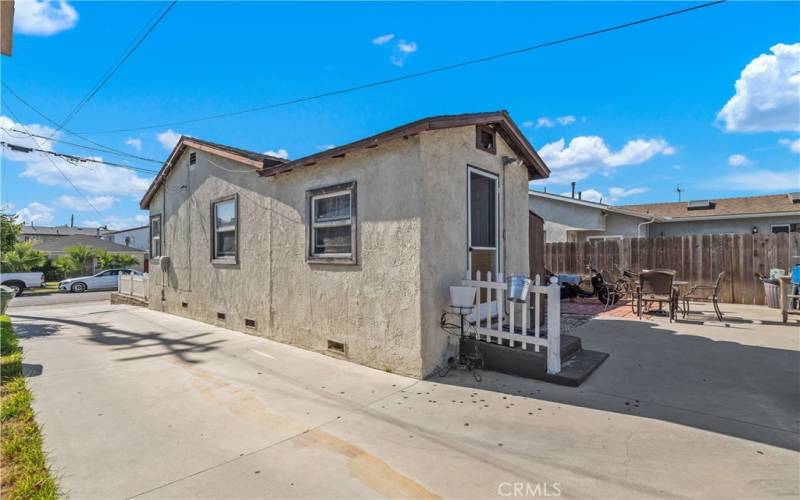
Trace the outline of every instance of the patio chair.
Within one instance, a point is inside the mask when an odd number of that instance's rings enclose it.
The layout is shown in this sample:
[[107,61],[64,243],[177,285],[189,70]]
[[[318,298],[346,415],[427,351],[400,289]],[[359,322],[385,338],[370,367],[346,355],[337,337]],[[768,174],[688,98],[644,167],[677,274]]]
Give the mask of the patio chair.
[[667,270],[648,270],[639,274],[639,286],[636,292],[637,306],[639,319],[642,320],[643,302],[651,303],[656,302],[660,305],[667,303],[670,323],[675,319],[676,301],[677,296],[673,287],[674,273]]
[[685,318],[689,311],[689,300],[700,301],[711,301],[716,315],[719,322],[724,319],[718,304],[720,292],[721,283],[728,272],[722,271],[718,276],[714,285],[704,284],[696,285],[691,288],[689,292],[683,295],[683,317]]

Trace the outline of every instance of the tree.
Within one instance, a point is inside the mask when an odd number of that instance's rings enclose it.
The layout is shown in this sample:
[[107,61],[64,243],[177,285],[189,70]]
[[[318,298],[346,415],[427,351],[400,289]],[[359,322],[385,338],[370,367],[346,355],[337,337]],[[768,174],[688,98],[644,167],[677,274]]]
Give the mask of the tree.
[[18,235],[20,235],[22,223],[16,222],[17,216],[15,215],[11,215],[0,212],[0,253],[4,254],[8,252],[12,251],[17,242]]
[[81,266],[69,255],[61,255],[52,260],[52,266],[58,270],[65,277],[69,274],[74,272],[78,270]]
[[45,265],[47,258],[43,252],[36,250],[30,242],[22,242],[15,245],[12,250],[3,252],[2,263],[3,268],[10,272],[28,272],[35,268],[41,267]]
[[134,257],[126,254],[113,254],[103,251],[97,254],[96,257],[101,269],[116,268],[124,268],[133,266],[139,264],[139,260]]
[[82,245],[74,245],[65,248],[66,255],[73,259],[76,269],[83,271],[83,269],[88,267],[92,259],[96,257],[99,252],[93,247]]

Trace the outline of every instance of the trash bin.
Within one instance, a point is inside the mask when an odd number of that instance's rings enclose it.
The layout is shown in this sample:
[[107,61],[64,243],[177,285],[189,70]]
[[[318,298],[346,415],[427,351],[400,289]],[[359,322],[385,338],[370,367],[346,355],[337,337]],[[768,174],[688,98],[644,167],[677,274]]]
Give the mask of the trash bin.
[[15,292],[9,287],[0,285],[0,314],[5,314],[6,312],[7,306],[11,299],[15,298]]
[[776,279],[763,279],[764,288],[765,294],[765,300],[768,307],[777,309],[780,308],[780,290],[779,281]]

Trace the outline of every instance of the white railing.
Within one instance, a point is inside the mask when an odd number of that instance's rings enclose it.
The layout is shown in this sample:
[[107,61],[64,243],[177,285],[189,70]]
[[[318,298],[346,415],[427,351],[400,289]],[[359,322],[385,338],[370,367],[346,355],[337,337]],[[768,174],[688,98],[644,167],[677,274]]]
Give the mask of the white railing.
[[118,293],[132,296],[140,298],[147,299],[147,294],[149,278],[149,274],[145,274],[141,276],[132,274],[120,274],[118,277]]
[[[496,276],[497,281],[493,281],[491,272],[486,273],[485,280],[481,280],[481,274],[478,270],[473,280],[468,270],[462,285],[477,288],[474,311],[467,318],[474,328],[478,340],[502,344],[503,339],[507,340],[510,346],[515,347],[519,344],[522,349],[527,349],[532,345],[535,352],[539,352],[540,347],[547,347],[547,372],[555,375],[561,371],[560,326],[560,286],[556,283],[542,285],[538,275],[533,279],[534,283],[524,304],[505,300],[507,285],[501,273]],[[541,318],[542,297],[547,297],[546,326],[546,337],[542,337]]]

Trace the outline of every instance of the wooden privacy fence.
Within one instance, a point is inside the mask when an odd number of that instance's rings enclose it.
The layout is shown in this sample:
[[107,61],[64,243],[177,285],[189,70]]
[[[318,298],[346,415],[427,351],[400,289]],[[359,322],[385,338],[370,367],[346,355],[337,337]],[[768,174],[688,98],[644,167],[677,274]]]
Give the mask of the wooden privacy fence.
[[677,271],[676,279],[689,282],[689,286],[702,283],[713,284],[720,271],[727,271],[728,275],[722,285],[722,302],[764,305],[764,286],[753,273],[769,274],[771,268],[780,268],[788,271],[793,265],[800,262],[800,232],[775,234],[714,234],[643,238],[627,238],[620,240],[594,240],[581,243],[571,242],[546,243],[544,251],[546,269],[554,273],[585,274],[585,265],[590,263],[594,268],[614,273],[619,267],[637,272],[643,269],[665,268]]
[[[511,347],[531,348],[538,353],[541,347],[547,348],[547,372],[555,375],[561,371],[560,328],[560,287],[556,284],[541,285],[539,275],[534,277],[534,282],[524,303],[517,303],[506,300],[507,283],[503,279],[502,274],[498,274],[493,282],[491,271],[486,274],[485,280],[481,280],[481,272],[477,271],[474,279],[467,270],[466,279],[462,280],[462,286],[477,288],[474,311],[468,318],[469,323],[473,323],[477,339],[502,344],[505,339]],[[546,324],[546,334],[542,330],[540,309],[547,307]]]

